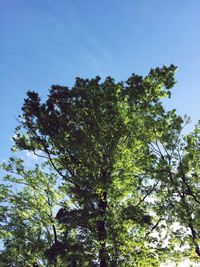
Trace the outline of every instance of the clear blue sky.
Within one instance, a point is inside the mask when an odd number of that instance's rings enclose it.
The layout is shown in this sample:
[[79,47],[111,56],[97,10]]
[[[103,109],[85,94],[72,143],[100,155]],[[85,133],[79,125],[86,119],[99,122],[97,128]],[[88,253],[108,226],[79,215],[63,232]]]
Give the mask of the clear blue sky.
[[20,111],[27,89],[35,89],[44,99],[51,84],[72,85],[76,76],[91,77],[98,75],[104,77],[110,75],[117,80],[124,80],[132,73],[147,74],[150,68],[172,63],[178,66],[179,70],[176,77],[178,82],[174,89],[172,98],[169,103],[170,107],[177,108],[178,113],[190,115],[195,124],[200,117],[200,0],[194,0],[123,0],[36,0],[32,1],[22,0],[0,0],[0,92],[1,96],[0,113],[0,160],[4,159],[10,155],[11,138],[14,133],[14,129],[17,124],[16,118]]

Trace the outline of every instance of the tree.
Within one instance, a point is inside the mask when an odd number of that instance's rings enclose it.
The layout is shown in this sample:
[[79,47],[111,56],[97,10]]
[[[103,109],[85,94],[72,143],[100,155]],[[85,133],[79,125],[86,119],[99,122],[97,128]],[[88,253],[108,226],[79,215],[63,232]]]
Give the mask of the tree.
[[[1,237],[4,247],[1,253],[1,266],[34,266],[47,265],[48,262],[46,254],[48,249],[52,246],[58,246],[59,227],[55,219],[55,209],[58,210],[60,203],[63,198],[62,192],[59,192],[55,174],[45,172],[44,166],[35,165],[35,167],[31,170],[27,170],[25,169],[23,160],[12,157],[8,163],[3,163],[2,168],[9,173],[4,179],[6,183],[1,185],[1,200],[2,204],[1,209],[2,222],[1,229],[2,230]],[[54,266],[57,266],[55,258],[53,258]]]
[[[66,195],[71,201],[71,205],[63,206],[57,214],[58,221],[66,227],[66,234],[63,238],[67,243],[63,244],[70,252],[67,260],[70,266],[95,266],[99,263],[100,267],[113,266],[138,266],[140,260],[144,266],[155,266],[158,262],[158,254],[155,254],[155,248],[151,246],[152,237],[148,237],[147,233],[155,228],[157,223],[150,212],[156,211],[155,206],[148,199],[150,195],[156,194],[160,184],[158,178],[152,174],[157,164],[157,159],[150,146],[155,141],[154,126],[165,113],[161,99],[171,95],[170,89],[174,86],[174,74],[176,66],[165,67],[152,69],[146,77],[133,75],[125,82],[115,83],[111,77],[106,78],[104,82],[100,82],[99,76],[91,80],[77,78],[75,85],[71,89],[61,86],[52,86],[47,100],[42,104],[38,93],[29,91],[22,108],[22,114],[19,118],[20,124],[16,130],[15,144],[17,148],[31,151],[37,155],[45,157],[49,165],[63,181]],[[161,125],[157,130],[157,135],[162,135],[163,131]],[[69,246],[72,237],[79,241]],[[181,120],[177,116],[174,120]]]
[[[157,142],[153,148],[156,153],[159,160],[157,172],[163,174],[160,178],[160,184],[164,190],[160,191],[160,197],[157,202],[157,209],[160,216],[164,217],[167,224],[169,240],[169,245],[174,252],[178,254],[179,258],[181,254],[186,257],[194,261],[199,261],[198,257],[200,256],[200,245],[199,240],[200,236],[199,221],[200,188],[199,186],[200,143],[200,124],[199,121],[192,133],[184,135],[182,133],[184,125],[183,120],[177,120],[176,125],[173,118],[176,115],[172,113],[170,117],[164,119],[162,124],[163,126],[163,135],[157,137]],[[188,119],[186,119],[187,124]]]

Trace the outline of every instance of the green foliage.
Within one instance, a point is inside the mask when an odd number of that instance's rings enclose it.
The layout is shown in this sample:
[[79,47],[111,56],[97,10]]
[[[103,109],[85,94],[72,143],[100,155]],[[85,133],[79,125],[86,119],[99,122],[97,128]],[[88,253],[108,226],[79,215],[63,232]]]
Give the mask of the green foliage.
[[[2,186],[3,197],[11,206],[2,206],[1,217],[5,213],[10,220],[3,219],[3,229],[15,223],[15,231],[7,230],[12,236],[8,237],[4,236],[4,255],[15,255],[16,248],[20,248],[16,259],[21,261],[21,266],[25,266],[22,260],[39,263],[45,267],[47,263],[46,257],[53,266],[98,266],[102,267],[129,266],[157,266],[169,256],[179,259],[180,251],[174,252],[180,242],[187,243],[191,249],[193,244],[198,251],[198,241],[197,232],[200,225],[196,219],[200,212],[198,207],[199,183],[199,126],[193,133],[182,140],[181,133],[185,120],[176,115],[175,109],[166,113],[161,100],[171,95],[171,89],[175,83],[174,74],[176,66],[165,67],[152,69],[146,77],[133,75],[125,82],[116,82],[110,77],[101,82],[99,77],[90,80],[77,78],[75,84],[71,89],[57,85],[51,87],[47,100],[42,103],[38,93],[29,91],[25,100],[14,140],[16,149],[27,150],[45,159],[45,166],[37,166],[32,170],[25,170],[23,160],[11,158],[9,163],[2,166],[9,173],[5,179],[10,182],[21,185],[20,191],[14,194],[9,188]],[[180,223],[183,227],[176,232],[174,231],[173,222]],[[184,230],[188,227],[193,231],[192,239]],[[17,240],[16,245],[9,240]],[[55,219],[54,210],[58,211]],[[7,240],[12,243],[9,248]],[[35,249],[26,243],[34,245]]]
[[5,176],[5,182],[11,186],[1,185],[1,189],[2,203],[1,207],[2,213],[1,238],[4,243],[4,249],[1,253],[1,266],[34,266],[32,264],[47,263],[45,252],[55,241],[54,233],[52,227],[56,225],[54,210],[60,202],[63,197],[56,184],[56,178],[55,174],[45,173],[43,169],[44,167],[36,165],[34,169],[26,171],[22,160],[11,157],[8,164],[2,164],[2,168],[10,173],[9,175]]

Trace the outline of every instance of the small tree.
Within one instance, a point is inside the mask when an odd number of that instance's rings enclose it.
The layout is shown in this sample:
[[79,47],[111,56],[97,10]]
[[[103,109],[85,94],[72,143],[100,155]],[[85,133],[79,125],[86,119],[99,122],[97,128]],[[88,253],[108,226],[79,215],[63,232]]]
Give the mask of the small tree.
[[173,254],[182,255],[187,258],[196,261],[200,255],[200,245],[199,241],[200,235],[199,212],[200,196],[200,186],[199,182],[200,172],[200,126],[199,121],[192,133],[183,135],[182,132],[184,126],[183,121],[179,120],[174,125],[174,119],[171,118],[175,116],[175,113],[163,120],[163,130],[166,129],[163,133],[163,135],[158,137],[156,145],[153,150],[157,152],[158,164],[157,172],[162,174],[159,179],[163,190],[159,192],[160,197],[157,202],[157,211],[165,220],[167,224],[169,241],[169,246]]
[[[0,263],[1,266],[34,266],[47,265],[48,260],[46,256],[47,250],[54,246],[58,246],[58,240],[60,233],[58,230],[58,225],[55,219],[55,208],[57,211],[63,197],[62,192],[59,192],[55,174],[46,173],[42,166],[37,165],[31,170],[26,170],[24,166],[23,160],[12,157],[7,164],[3,162],[2,167],[9,174],[4,177],[5,183],[1,185],[1,214],[2,218],[1,233],[1,237],[4,247],[0,254],[1,258]],[[57,266],[56,262],[56,258],[53,258],[54,266]]]

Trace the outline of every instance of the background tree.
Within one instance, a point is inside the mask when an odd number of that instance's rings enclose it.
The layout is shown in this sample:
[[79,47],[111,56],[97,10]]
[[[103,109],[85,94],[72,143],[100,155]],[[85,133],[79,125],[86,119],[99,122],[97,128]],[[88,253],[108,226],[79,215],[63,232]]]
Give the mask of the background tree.
[[165,227],[169,235],[169,242],[168,244],[173,254],[178,254],[179,259],[181,255],[190,259],[196,261],[200,255],[199,242],[199,222],[198,218],[199,214],[199,197],[200,195],[199,182],[200,147],[199,122],[196,126],[193,132],[184,136],[182,133],[184,125],[183,121],[177,120],[175,124],[174,123],[175,112],[171,112],[170,116],[162,118],[163,136],[157,136],[157,141],[153,148],[158,158],[158,173],[161,174],[160,181],[163,190],[159,192],[157,204],[157,210],[161,217],[165,218],[166,223]]
[[[25,170],[23,160],[12,157],[7,164],[3,163],[2,168],[9,173],[4,179],[7,185],[1,185],[2,207],[1,205],[2,213],[2,233],[1,237],[4,247],[1,253],[1,266],[34,266],[47,265],[47,251],[52,246],[58,246],[58,240],[59,236],[58,225],[55,219],[55,214],[58,209],[63,196],[58,187],[55,174],[45,172],[44,167],[36,165],[32,170]],[[54,266],[57,266],[55,258],[53,258]]]

